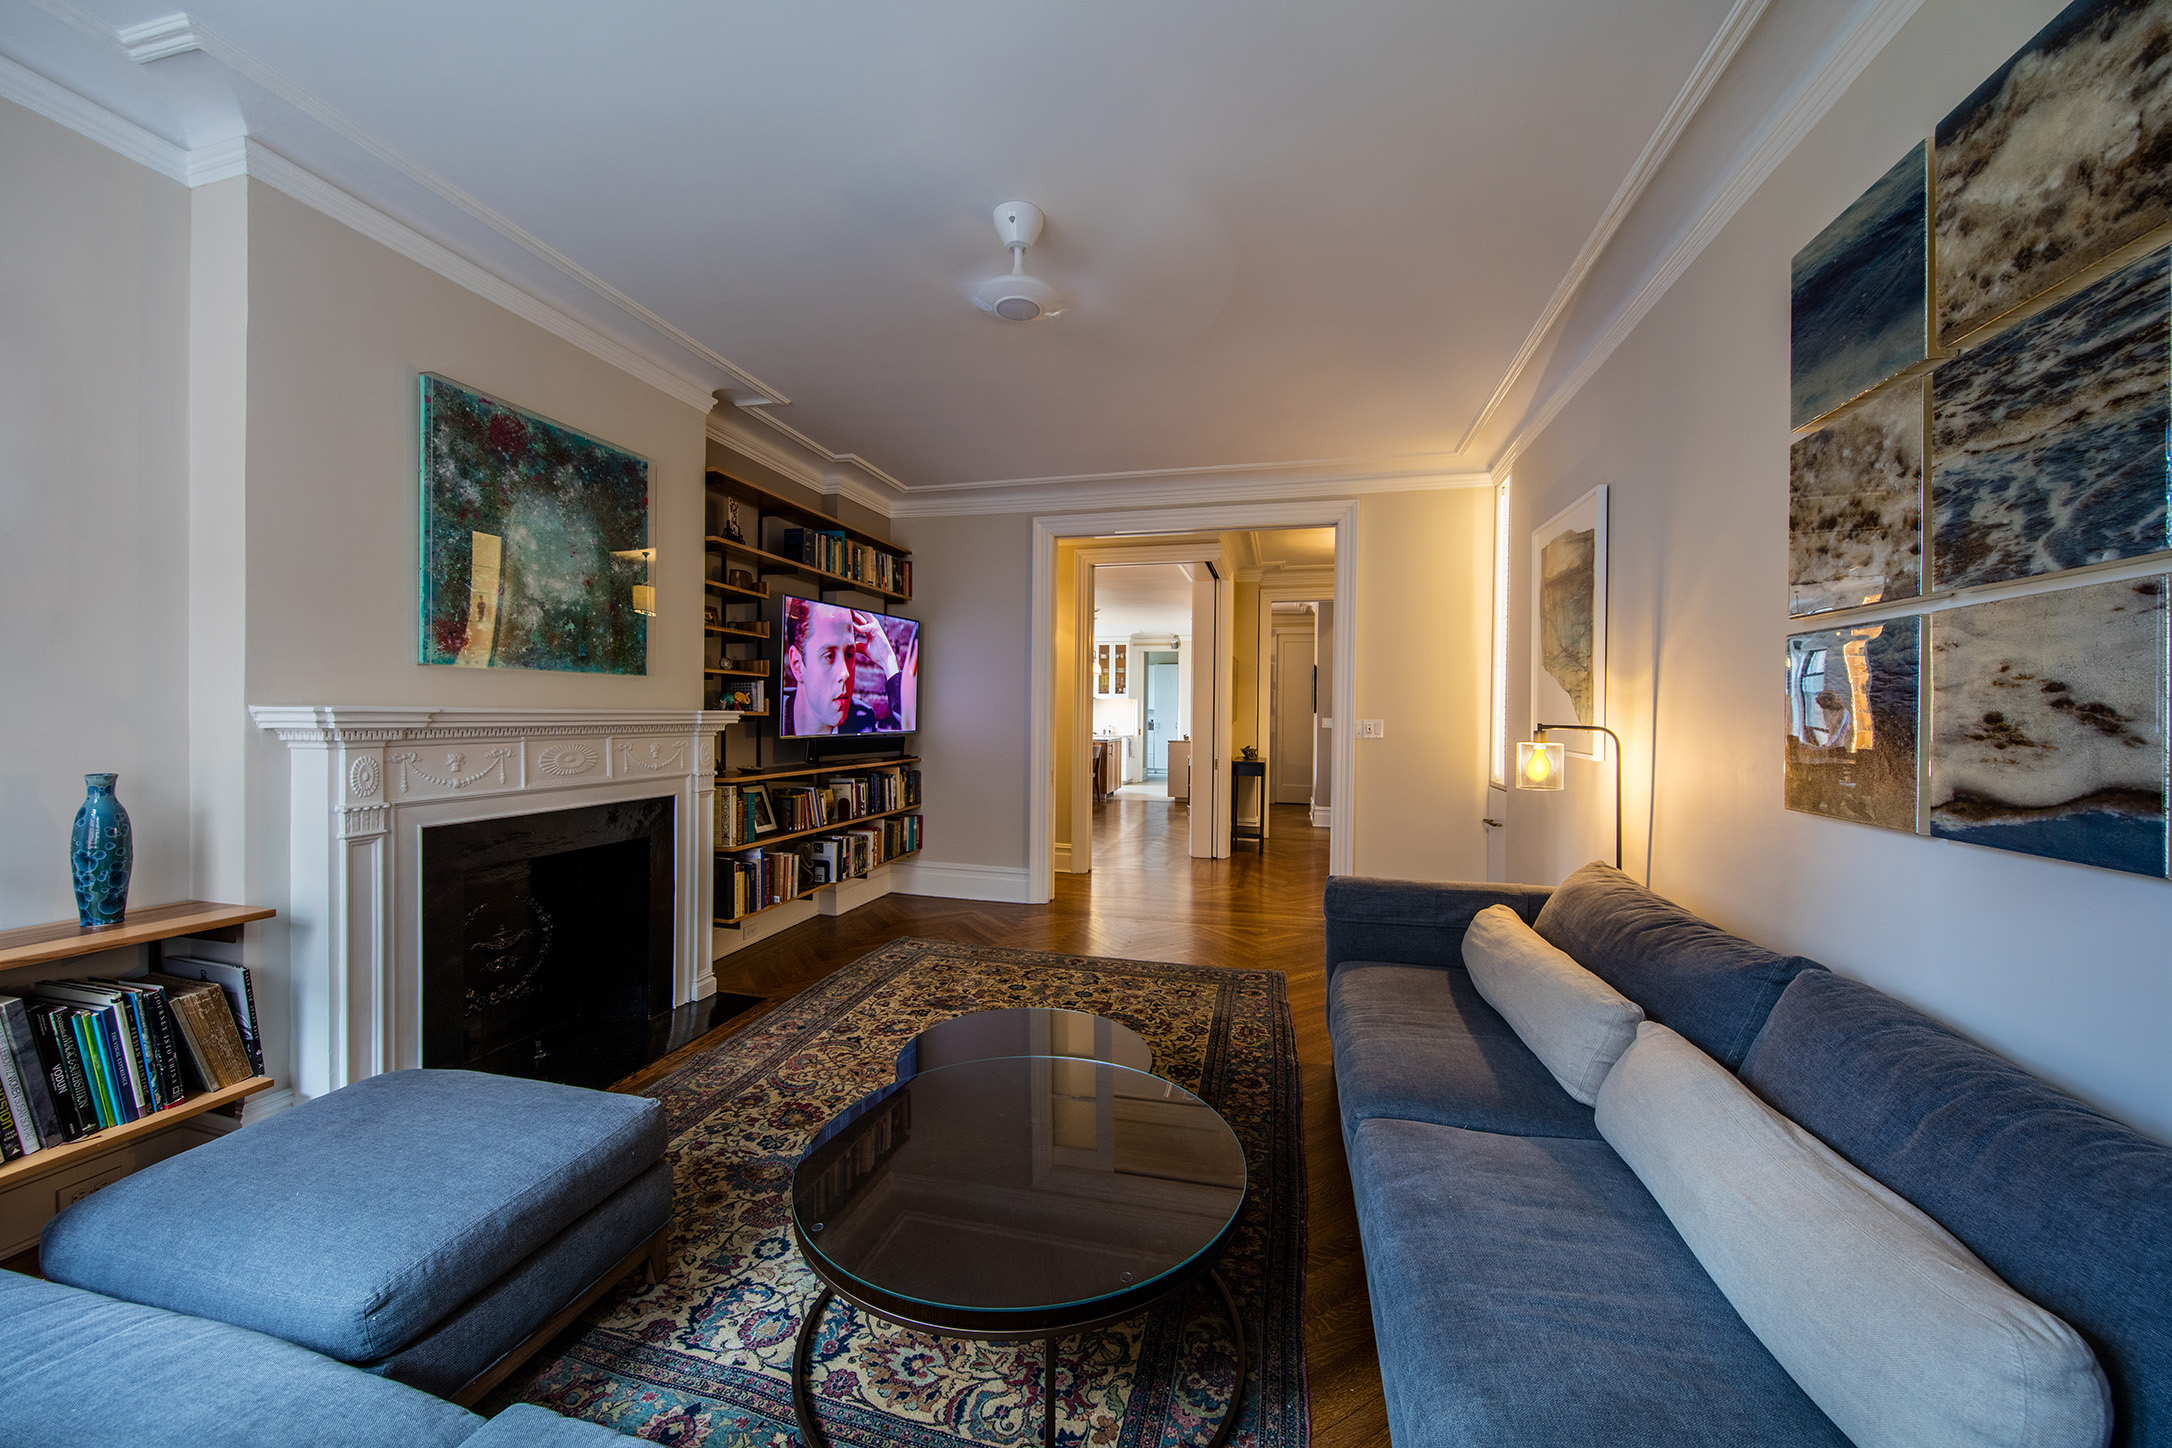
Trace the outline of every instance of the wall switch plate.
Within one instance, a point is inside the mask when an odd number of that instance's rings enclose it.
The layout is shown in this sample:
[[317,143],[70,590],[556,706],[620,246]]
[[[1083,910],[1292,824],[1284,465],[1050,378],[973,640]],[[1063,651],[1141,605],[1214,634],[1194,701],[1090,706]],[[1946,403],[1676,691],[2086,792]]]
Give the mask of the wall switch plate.
[[1358,719],[1357,724],[1357,738],[1384,738],[1384,720],[1378,719]]

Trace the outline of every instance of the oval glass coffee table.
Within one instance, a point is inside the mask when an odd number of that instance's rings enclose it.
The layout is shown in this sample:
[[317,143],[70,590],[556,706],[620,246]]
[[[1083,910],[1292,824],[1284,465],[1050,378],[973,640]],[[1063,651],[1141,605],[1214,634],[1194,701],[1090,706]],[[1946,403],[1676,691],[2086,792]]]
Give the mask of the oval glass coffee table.
[[891,1323],[937,1335],[996,1341],[1040,1340],[1043,1345],[1043,1444],[1055,1442],[1055,1339],[1120,1322],[1207,1279],[1215,1286],[1236,1336],[1236,1388],[1208,1448],[1220,1448],[1235,1425],[1249,1375],[1241,1319],[1214,1267],[1234,1237],[1247,1186],[1243,1150],[1215,1110],[1176,1084],[1107,1059],[1008,1054],[923,1068],[908,1057],[937,1056],[924,1038],[901,1056],[899,1081],[851,1106],[820,1134],[793,1174],[792,1223],[795,1243],[824,1287],[799,1327],[792,1381],[794,1415],[807,1448],[824,1448],[807,1381],[813,1342],[833,1295]]

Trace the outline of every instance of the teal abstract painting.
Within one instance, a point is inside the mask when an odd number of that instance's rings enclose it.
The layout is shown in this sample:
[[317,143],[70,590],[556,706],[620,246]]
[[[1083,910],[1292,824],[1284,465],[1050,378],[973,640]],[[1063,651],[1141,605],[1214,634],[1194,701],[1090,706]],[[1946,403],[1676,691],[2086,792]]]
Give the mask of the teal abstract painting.
[[422,530],[419,660],[425,664],[627,674],[647,673],[647,617],[652,612],[649,462],[638,455],[434,375],[422,374],[420,382]]

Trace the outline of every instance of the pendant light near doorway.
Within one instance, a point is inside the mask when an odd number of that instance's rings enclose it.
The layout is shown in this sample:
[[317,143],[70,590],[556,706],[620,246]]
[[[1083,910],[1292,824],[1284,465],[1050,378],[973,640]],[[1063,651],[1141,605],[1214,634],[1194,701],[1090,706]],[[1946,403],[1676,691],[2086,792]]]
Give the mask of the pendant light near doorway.
[[1045,219],[1041,209],[1029,203],[1012,200],[996,207],[992,215],[999,237],[1012,253],[1012,272],[986,281],[974,293],[975,304],[1005,321],[1026,322],[1056,316],[1064,310],[1066,300],[1052,285],[1024,272],[1024,259],[1027,249],[1039,238]]

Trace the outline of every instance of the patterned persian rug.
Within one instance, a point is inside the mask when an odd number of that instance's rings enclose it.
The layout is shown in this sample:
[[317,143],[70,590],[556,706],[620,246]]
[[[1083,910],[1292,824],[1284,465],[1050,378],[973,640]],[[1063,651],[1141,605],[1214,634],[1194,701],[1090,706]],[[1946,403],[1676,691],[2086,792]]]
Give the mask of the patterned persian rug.
[[[1201,1096],[1230,1122],[1245,1150],[1251,1180],[1239,1233],[1220,1269],[1243,1314],[1252,1360],[1250,1392],[1233,1442],[1243,1448],[1300,1448],[1310,1440],[1301,1324],[1305,1206],[1297,1059],[1282,975],[906,939],[890,943],[831,976],[651,1088],[669,1116],[676,1181],[673,1270],[661,1284],[621,1288],[507,1393],[656,1442],[726,1448],[796,1444],[788,1382],[800,1316],[820,1289],[789,1237],[789,1177],[808,1140],[836,1112],[892,1080],[896,1052],[925,1025],[971,1011],[1033,1005],[1084,1010],[1127,1024],[1154,1048],[1157,1072]],[[983,1343],[921,1335],[877,1321],[839,1301],[826,1312],[811,1375],[820,1420],[836,1448],[876,1445],[1039,1444],[1042,1417],[1039,1345]],[[1118,1326],[1062,1340],[1058,1349],[1059,1444],[1106,1448],[1168,1448],[1205,1442],[1228,1400],[1235,1364],[1223,1310],[1211,1286],[1204,1285]]]

